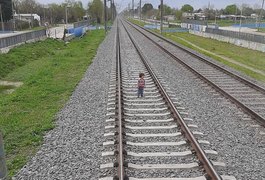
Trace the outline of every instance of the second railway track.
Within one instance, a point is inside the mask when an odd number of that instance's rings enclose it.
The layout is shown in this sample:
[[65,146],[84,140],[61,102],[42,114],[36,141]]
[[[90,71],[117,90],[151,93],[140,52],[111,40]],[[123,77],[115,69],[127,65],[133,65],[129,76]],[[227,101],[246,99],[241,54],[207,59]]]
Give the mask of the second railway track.
[[[229,179],[236,179],[232,176],[227,176],[219,174],[217,169],[225,164],[221,162],[217,162],[218,152],[211,150],[210,142],[204,140],[202,133],[196,131],[197,126],[192,124],[192,120],[181,105],[160,76],[154,73],[141,51],[134,42],[133,38],[120,21],[117,26],[117,40],[116,45],[117,55],[117,61],[113,69],[112,77],[109,94],[108,109],[104,139],[104,150],[102,154],[103,158],[101,168],[102,174],[100,180],[110,180],[114,179],[119,180],[127,179],[136,180],[178,180]],[[140,72],[144,72],[146,79],[146,85],[144,98],[137,98],[136,91],[137,78]],[[121,43],[126,40],[128,43]],[[138,51],[138,58],[135,57]],[[132,54],[134,47],[136,50]]]
[[229,99],[239,107],[255,119],[262,125],[265,126],[265,89],[259,85],[255,84],[244,78],[224,68],[217,64],[210,61],[199,55],[192,52],[186,48],[183,47],[150,31],[146,30],[139,26],[133,24],[127,21],[131,27],[154,44],[164,52],[177,61],[183,65],[191,71],[201,79],[214,88],[224,96]]

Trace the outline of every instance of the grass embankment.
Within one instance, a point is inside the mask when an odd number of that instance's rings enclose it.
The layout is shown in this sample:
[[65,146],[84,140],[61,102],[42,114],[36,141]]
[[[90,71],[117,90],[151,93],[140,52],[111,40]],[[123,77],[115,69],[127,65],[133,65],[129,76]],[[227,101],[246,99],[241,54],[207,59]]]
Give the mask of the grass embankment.
[[[222,63],[242,72],[247,75],[261,81],[265,82],[265,76],[263,75],[241,66],[228,61],[220,57],[221,56],[235,61],[254,69],[261,71],[265,73],[265,60],[264,62],[265,53],[244,48],[228,43],[222,42],[215,40],[209,39],[187,33],[165,33],[164,36],[173,40],[176,42],[195,50],[212,58]],[[204,51],[184,41],[180,37],[191,43],[202,48],[207,51]],[[206,52],[210,51],[211,53]]]
[[[230,62],[224,59],[228,58],[232,60],[254,69],[261,71],[265,73],[265,63],[264,59],[265,57],[265,53],[240,47],[232,44],[219,41],[190,34],[188,33],[165,33],[162,35],[178,43],[195,50],[216,60],[237,70],[255,79],[260,81],[265,82],[265,76],[259,73],[253,71],[249,69]],[[142,23],[135,19],[134,23],[140,25]],[[195,45],[205,50],[204,51],[190,44],[191,43]],[[158,33],[158,30],[153,30]],[[188,44],[186,41],[190,42]],[[210,51],[211,53],[206,52]],[[221,56],[225,58],[221,58]],[[183,38],[184,40],[180,39]]]
[[143,26],[147,24],[148,23],[146,23],[142,21],[130,18],[128,20],[133,23],[135,24],[139,24],[137,25]]
[[42,142],[45,132],[54,128],[55,115],[64,105],[82,77],[95,54],[98,46],[104,38],[104,30],[98,30],[91,32],[82,39],[76,39],[66,46],[61,42],[51,39],[41,42],[37,42],[32,44],[28,44],[14,49],[5,55],[1,55],[0,66],[1,77],[10,81],[21,81],[25,84],[19,88],[13,93],[9,95],[0,94],[0,127],[4,136],[5,148],[9,173],[9,177],[13,176],[17,170],[18,170],[26,163],[30,156],[34,155]]

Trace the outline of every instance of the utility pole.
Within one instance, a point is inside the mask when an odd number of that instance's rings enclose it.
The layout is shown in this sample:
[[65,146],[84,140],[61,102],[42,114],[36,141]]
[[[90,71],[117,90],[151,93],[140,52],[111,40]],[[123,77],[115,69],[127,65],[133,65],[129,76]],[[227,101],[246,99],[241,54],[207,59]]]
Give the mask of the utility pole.
[[110,4],[111,14],[111,21],[113,21],[113,5],[112,0],[110,0]]
[[241,6],[241,11],[240,20],[240,24],[239,33],[241,30],[242,22],[243,8],[243,3]]
[[0,3],[0,9],[1,13],[0,11],[1,19],[2,31],[4,31],[4,27],[3,16],[2,9],[2,5]]
[[215,9],[215,26],[217,23],[217,9]]
[[262,14],[264,6],[264,0],[263,0],[262,5],[261,11],[260,12],[259,19],[258,32],[260,30],[260,26],[262,17]]
[[104,0],[104,23],[105,33],[107,33],[107,11],[106,4],[106,0]]
[[130,10],[131,12],[130,6],[130,2],[128,5],[128,16],[131,17],[131,13]]
[[65,11],[66,15],[66,24],[68,24],[68,8],[70,8],[70,4],[67,4],[66,7]]
[[161,12],[161,16],[160,29],[161,35],[163,31],[163,0],[161,0],[160,10]]
[[134,0],[132,0],[132,18],[134,18]]
[[13,32],[15,32],[16,25],[15,24],[15,15],[14,4],[12,1],[12,17],[13,21],[12,19],[13,23]]
[[141,22],[141,0],[140,1],[140,5],[139,9],[140,15],[139,16]]

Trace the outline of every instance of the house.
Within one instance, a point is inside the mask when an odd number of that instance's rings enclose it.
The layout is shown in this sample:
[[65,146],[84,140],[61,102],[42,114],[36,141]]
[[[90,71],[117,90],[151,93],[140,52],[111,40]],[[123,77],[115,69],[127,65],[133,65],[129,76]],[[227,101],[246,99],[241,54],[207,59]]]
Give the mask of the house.
[[256,14],[251,14],[250,18],[251,17],[252,19],[256,19],[260,16]]
[[205,14],[203,12],[195,13],[189,13],[185,12],[182,14],[182,18],[187,19],[194,19],[201,20],[205,20],[206,18]]
[[166,15],[168,16],[163,16],[164,20],[169,21],[175,21],[176,20],[176,16],[174,15]]
[[182,13],[182,18],[187,19],[194,19],[195,17],[194,13],[191,13],[186,12]]
[[41,25],[40,18],[40,16],[36,14],[14,14],[14,18],[17,20],[23,21],[31,23],[32,21],[37,20],[39,24],[40,25]]

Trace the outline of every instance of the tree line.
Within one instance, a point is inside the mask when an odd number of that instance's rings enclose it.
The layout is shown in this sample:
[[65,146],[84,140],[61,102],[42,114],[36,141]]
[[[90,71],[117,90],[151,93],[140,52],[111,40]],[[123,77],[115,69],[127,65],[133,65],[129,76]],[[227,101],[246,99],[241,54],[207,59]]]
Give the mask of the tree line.
[[[68,16],[68,22],[76,22],[82,20],[84,16],[88,15],[94,20],[100,23],[103,21],[103,4],[102,0],[94,0],[85,5],[81,1],[77,0],[65,0],[65,2],[59,4],[57,3],[51,3],[46,5],[40,3],[35,0],[12,0],[12,4],[10,0],[0,0],[0,4],[4,7],[2,7],[4,18],[3,16],[4,21],[12,20],[13,13],[19,14],[38,14],[41,18],[42,23],[48,22],[52,24],[64,23],[66,18],[66,11]],[[112,16],[110,7],[108,7],[107,9],[108,17],[109,21]],[[113,8],[116,15],[116,8],[113,4]],[[13,12],[12,11],[13,8]]]
[[[198,9],[195,10],[192,5],[186,4],[179,9],[180,8],[171,8],[170,6],[166,5],[163,6],[164,14],[165,16],[170,15],[175,15],[177,19],[181,20],[184,12],[189,13],[197,13],[204,12],[205,16],[209,19],[213,19],[218,15],[240,15],[242,9],[242,15],[247,16],[251,16],[251,14],[259,14],[262,10],[260,6],[258,5],[254,5],[254,7],[250,7],[252,6],[246,4],[242,4],[242,6],[237,6],[236,4],[232,4],[227,6],[223,9],[217,9],[212,5]],[[160,5],[156,8],[155,9],[151,3],[146,3],[142,8],[142,15],[146,17],[147,18],[154,16],[158,19],[160,18]],[[134,11],[135,14],[139,13],[139,6],[137,10],[136,8]]]

